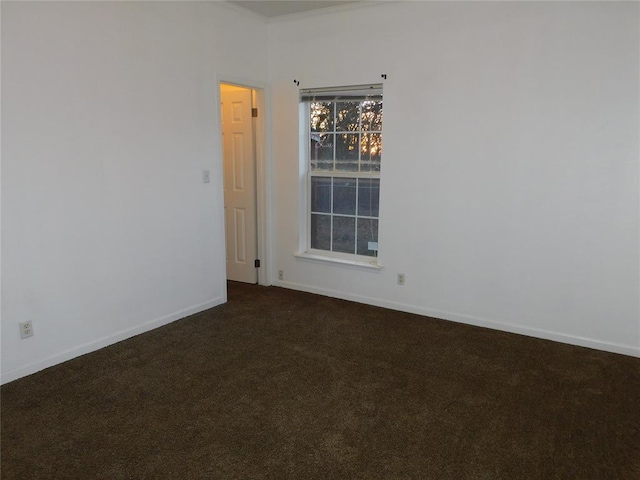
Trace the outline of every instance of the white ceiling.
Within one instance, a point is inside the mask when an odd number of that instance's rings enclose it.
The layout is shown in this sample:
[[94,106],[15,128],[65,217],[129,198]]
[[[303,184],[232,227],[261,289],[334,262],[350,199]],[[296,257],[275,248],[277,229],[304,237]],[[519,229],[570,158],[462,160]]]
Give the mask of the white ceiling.
[[283,1],[261,0],[227,0],[233,4],[245,8],[265,17],[270,18],[294,14],[352,3],[356,2],[353,0],[341,0],[337,1],[331,0],[287,0]]

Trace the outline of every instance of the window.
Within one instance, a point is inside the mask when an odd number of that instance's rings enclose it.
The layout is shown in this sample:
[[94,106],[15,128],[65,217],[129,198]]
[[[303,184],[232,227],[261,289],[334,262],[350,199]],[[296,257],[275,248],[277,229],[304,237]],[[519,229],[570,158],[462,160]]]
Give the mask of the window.
[[378,247],[380,172],[382,148],[382,123],[383,105],[381,84],[364,86],[302,90],[301,101],[304,108],[308,150],[308,200],[307,251],[336,256],[352,256],[377,257]]

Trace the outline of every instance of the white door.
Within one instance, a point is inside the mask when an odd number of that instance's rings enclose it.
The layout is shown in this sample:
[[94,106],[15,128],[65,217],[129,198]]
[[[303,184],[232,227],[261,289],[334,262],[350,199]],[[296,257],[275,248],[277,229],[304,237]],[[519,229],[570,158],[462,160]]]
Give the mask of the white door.
[[256,172],[252,114],[251,89],[221,84],[221,113],[224,161],[224,199],[225,207],[227,278],[231,280],[249,283],[257,283],[257,271],[255,265],[257,254],[256,187]]

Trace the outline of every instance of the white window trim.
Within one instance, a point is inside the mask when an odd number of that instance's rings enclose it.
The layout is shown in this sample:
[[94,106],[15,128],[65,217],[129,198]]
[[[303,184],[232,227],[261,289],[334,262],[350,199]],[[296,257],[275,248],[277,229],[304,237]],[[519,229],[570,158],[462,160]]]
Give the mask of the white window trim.
[[[309,249],[309,251],[296,253],[293,255],[297,258],[332,264],[343,265],[366,268],[367,269],[380,270],[384,267],[380,263],[372,260],[377,260],[377,257],[371,257],[352,254],[341,254],[336,252],[332,255],[327,255],[327,253],[332,253],[322,250]],[[341,255],[345,255],[347,257],[342,257]]]
[[[376,252],[376,256],[370,256],[316,249],[311,248],[311,180],[313,176],[333,178],[362,178],[381,179],[380,171],[360,172],[332,171],[317,171],[312,174],[309,163],[310,153],[310,133],[309,129],[310,115],[306,102],[300,102],[299,109],[299,127],[301,146],[300,150],[301,182],[301,208],[299,209],[300,221],[299,250],[293,255],[297,258],[339,265],[345,265],[370,269],[379,270],[383,268],[380,262],[379,251]],[[375,133],[382,133],[377,131]]]

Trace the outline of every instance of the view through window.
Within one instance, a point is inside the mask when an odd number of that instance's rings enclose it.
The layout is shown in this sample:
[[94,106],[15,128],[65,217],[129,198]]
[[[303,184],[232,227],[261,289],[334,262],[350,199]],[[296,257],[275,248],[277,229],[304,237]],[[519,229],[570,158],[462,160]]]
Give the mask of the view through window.
[[335,253],[377,257],[378,240],[380,175],[382,148],[382,127],[383,105],[381,84],[333,89],[302,90],[302,99],[308,110],[309,156],[309,249]]

